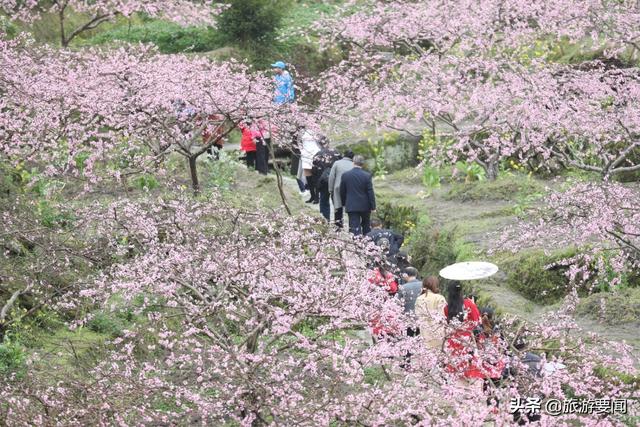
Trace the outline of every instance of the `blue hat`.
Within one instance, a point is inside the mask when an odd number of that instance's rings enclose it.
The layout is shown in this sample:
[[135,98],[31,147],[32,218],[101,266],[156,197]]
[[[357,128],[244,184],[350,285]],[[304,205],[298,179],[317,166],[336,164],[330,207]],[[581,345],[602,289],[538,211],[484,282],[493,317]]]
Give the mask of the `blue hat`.
[[272,64],[271,65],[272,68],[276,68],[285,69],[286,67],[285,63],[282,61],[278,61]]

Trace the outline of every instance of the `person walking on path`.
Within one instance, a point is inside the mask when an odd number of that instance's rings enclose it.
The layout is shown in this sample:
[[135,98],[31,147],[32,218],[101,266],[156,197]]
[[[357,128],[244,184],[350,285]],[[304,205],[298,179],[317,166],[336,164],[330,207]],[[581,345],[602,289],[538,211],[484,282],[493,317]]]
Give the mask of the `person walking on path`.
[[439,283],[438,277],[430,276],[423,280],[422,294],[417,299],[415,308],[420,334],[424,340],[428,348],[436,350],[441,349],[444,337],[444,308],[447,304],[444,296],[440,294]]
[[354,168],[342,175],[340,187],[340,195],[342,204],[349,216],[349,231],[356,236],[361,235],[367,235],[370,231],[370,219],[371,213],[375,211],[376,205],[372,179],[372,175],[361,168],[364,166],[364,157],[360,155],[355,155],[353,161]]
[[245,152],[246,160],[246,164],[249,169],[255,168],[256,152],[256,144],[254,138],[254,134],[251,128],[252,122],[247,119],[240,123],[238,126],[242,133],[240,144],[240,150]]
[[306,182],[308,189],[310,192],[310,199],[305,202],[317,204],[319,203],[317,188],[313,178],[313,157],[320,151],[320,147],[318,143],[318,137],[314,132],[307,128],[303,132],[301,136],[301,157],[299,177],[302,175]]
[[331,211],[329,187],[329,176],[333,164],[341,158],[340,154],[335,150],[330,148],[329,140],[325,137],[321,137],[319,140],[320,149],[313,158],[312,165],[313,180],[316,184],[317,192],[318,190],[320,212],[329,223]]
[[382,239],[386,239],[389,243],[389,247],[387,255],[389,257],[395,257],[403,243],[404,239],[404,236],[389,229],[382,228],[382,222],[377,219],[371,220],[371,225],[372,229],[367,235],[377,246]]
[[[404,312],[409,318],[409,325],[407,326],[406,333],[407,337],[415,337],[420,334],[420,330],[417,324],[416,313],[416,302],[422,291],[422,281],[418,279],[418,272],[416,268],[412,267],[408,267],[403,271],[404,284],[398,286],[398,291],[396,295],[402,302],[404,306]],[[404,363],[400,366],[408,369],[410,361],[411,354],[408,350],[404,357]]]
[[470,298],[464,298],[461,283],[457,281],[451,281],[447,289],[447,304],[444,308],[443,312],[451,328],[446,337],[444,349],[449,354],[451,361],[447,367],[448,372],[457,373],[463,383],[469,383],[479,379],[483,379],[484,375],[479,365],[475,338],[473,330],[480,325],[481,315],[475,303]]
[[295,99],[295,92],[293,80],[290,74],[286,69],[286,64],[282,61],[278,61],[270,65],[274,71],[275,91],[274,100],[273,100],[276,105],[280,105],[288,103],[293,103]]
[[264,119],[260,119],[255,122],[255,126],[253,128],[255,144],[256,144],[256,170],[263,175],[267,175],[269,168],[269,163],[268,163],[271,150],[271,137],[272,131],[275,131],[274,126]]
[[340,189],[343,174],[353,169],[353,160],[354,154],[349,148],[345,153],[343,158],[335,162],[331,168],[328,183],[328,187],[331,194],[331,198],[333,202],[334,210],[334,223],[338,229],[343,229],[343,206],[341,198]]

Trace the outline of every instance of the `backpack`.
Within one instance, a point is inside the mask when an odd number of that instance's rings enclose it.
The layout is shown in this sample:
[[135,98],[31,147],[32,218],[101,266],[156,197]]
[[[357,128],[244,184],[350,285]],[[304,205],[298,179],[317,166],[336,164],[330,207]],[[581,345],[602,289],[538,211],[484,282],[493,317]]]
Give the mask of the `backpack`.
[[330,173],[331,171],[331,167],[328,167],[324,169],[319,179],[319,185],[322,186],[328,185]]

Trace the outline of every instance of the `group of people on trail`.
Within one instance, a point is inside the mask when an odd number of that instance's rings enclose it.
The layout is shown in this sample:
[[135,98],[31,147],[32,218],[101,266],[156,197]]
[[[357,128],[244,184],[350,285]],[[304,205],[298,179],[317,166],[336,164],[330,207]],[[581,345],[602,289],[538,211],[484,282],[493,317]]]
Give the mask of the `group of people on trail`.
[[[390,231],[377,229],[367,235],[375,242],[382,242],[382,252],[386,251],[387,259],[376,260],[370,272],[369,281],[372,285],[385,291],[388,298],[396,299],[409,323],[405,330],[400,329],[398,319],[388,314],[373,314],[369,325],[374,341],[399,339],[419,336],[426,347],[436,351],[441,351],[447,356],[442,368],[457,378],[458,384],[464,387],[477,387],[488,396],[487,402],[490,406],[498,403],[491,393],[496,387],[500,387],[504,378],[518,374],[510,357],[508,346],[495,322],[493,310],[488,307],[479,309],[473,299],[465,296],[461,281],[448,281],[446,298],[440,293],[440,280],[434,275],[420,280],[418,269],[406,264],[410,261],[403,251],[397,251],[393,257],[388,253],[396,250],[396,243],[402,244],[401,236]],[[533,353],[526,353],[520,361],[528,372],[537,376],[541,375],[541,358]],[[407,353],[401,366],[407,370],[410,366],[411,354]],[[522,413],[515,413],[514,420],[520,423],[525,423]],[[530,421],[540,419],[534,414],[529,414],[525,417]],[[516,343],[516,349],[522,350],[524,346]]]
[[[185,134],[192,135],[194,129],[198,130],[201,136],[201,143],[211,158],[217,160],[225,142],[225,136],[230,128],[225,116],[221,114],[204,114],[200,112],[193,106],[180,99],[174,99],[171,104],[181,130]],[[269,168],[269,158],[271,150],[271,137],[277,130],[268,117],[252,117],[248,115],[237,126],[241,133],[240,150],[244,153],[247,167],[257,170],[260,174],[267,175]],[[274,72],[274,93],[272,101],[276,108],[285,104],[293,103],[295,99],[295,90],[292,77],[286,69],[286,64],[282,61],[278,61],[271,65]]]
[[[245,153],[245,160],[248,168],[253,168],[263,175],[267,175],[269,170],[269,159],[271,151],[271,135],[277,131],[274,125],[266,118],[257,118],[247,117],[237,126],[241,132],[240,150]],[[274,106],[278,106],[294,102],[295,98],[295,90],[292,77],[286,69],[286,64],[282,61],[278,61],[270,65],[274,72],[275,93],[273,99]]]
[[255,120],[248,118],[239,124],[239,128],[241,132],[240,148],[245,154],[245,160],[248,168],[253,168],[263,175],[267,175],[269,168],[269,158],[271,150],[271,133],[273,128],[267,120],[261,119]]
[[295,153],[291,172],[295,174],[301,195],[310,197],[306,203],[319,205],[319,210],[326,221],[334,224],[338,230],[343,228],[344,211],[348,214],[349,231],[356,236],[368,234],[371,230],[371,215],[376,209],[376,203],[372,174],[364,170],[365,160],[363,156],[354,154],[352,150],[348,149],[342,154],[330,146],[330,142],[327,137],[319,135],[310,129],[304,129],[299,139],[299,150]]

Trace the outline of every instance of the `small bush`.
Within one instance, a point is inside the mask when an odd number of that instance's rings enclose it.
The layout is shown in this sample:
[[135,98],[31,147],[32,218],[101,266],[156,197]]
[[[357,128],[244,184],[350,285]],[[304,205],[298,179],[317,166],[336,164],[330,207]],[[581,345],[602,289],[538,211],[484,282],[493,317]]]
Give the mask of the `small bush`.
[[383,223],[384,227],[395,231],[404,235],[413,230],[418,220],[418,212],[414,207],[397,205],[389,202],[383,202],[378,204],[377,209],[377,216]]
[[159,184],[156,178],[153,175],[146,174],[138,176],[134,180],[134,185],[137,189],[142,190],[152,190],[158,187]]
[[25,369],[26,357],[24,348],[16,342],[8,341],[8,340],[0,344],[0,372],[4,375],[12,373],[20,373]]
[[125,327],[123,320],[116,316],[112,316],[105,313],[96,313],[87,324],[88,329],[94,332],[111,336],[112,337],[117,337],[122,335]]
[[273,40],[282,24],[284,17],[290,9],[291,4],[290,0],[229,0],[229,5],[218,18],[218,26],[223,42],[230,43],[236,43],[242,46],[249,46],[253,44],[268,44]]
[[409,238],[407,244],[413,265],[419,270],[422,276],[437,275],[440,270],[448,265],[459,262],[471,259],[474,253],[473,247],[461,239],[456,228],[449,228],[437,229],[425,221],[421,221]]
[[524,251],[496,261],[500,268],[507,273],[507,285],[532,301],[543,304],[549,304],[555,302],[567,294],[568,280],[565,274],[566,268],[559,266],[548,269],[544,267],[566,258],[570,258],[576,254],[574,248],[548,255],[541,250]]
[[53,228],[60,227],[62,228],[71,226],[75,219],[72,213],[62,211],[54,206],[46,200],[40,200],[37,205],[37,212],[41,222],[46,227]]

